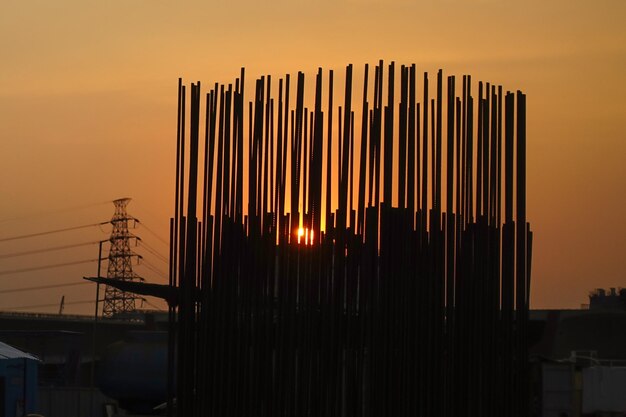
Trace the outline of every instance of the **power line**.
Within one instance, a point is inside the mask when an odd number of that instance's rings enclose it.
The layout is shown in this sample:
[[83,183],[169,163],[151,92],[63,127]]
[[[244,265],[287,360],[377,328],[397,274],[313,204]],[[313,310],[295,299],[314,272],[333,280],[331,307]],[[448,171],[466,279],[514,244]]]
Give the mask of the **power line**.
[[21,220],[44,216],[54,214],[84,209],[106,204],[110,203],[112,201],[103,201],[105,202],[100,202],[82,205],[73,206],[69,207],[38,212],[33,213],[14,217],[10,218],[0,219],[0,223],[17,220]]
[[[51,304],[42,304],[36,305],[20,306],[14,307],[4,308],[4,310],[19,310],[30,309],[50,307],[58,307],[60,303],[55,303]],[[93,298],[92,300],[85,300],[69,302],[64,302],[64,305],[70,305],[85,304],[94,303],[94,302]]]
[[3,275],[15,274],[32,271],[47,269],[60,267],[87,263],[96,262],[98,261],[97,257],[96,259],[92,259],[77,261],[54,264],[45,265],[41,266],[9,270],[0,271],[0,276]]
[[68,245],[57,246],[53,247],[38,249],[27,251],[10,253],[4,254],[0,254],[0,259],[3,259],[13,257],[17,257],[27,255],[47,252],[77,247],[90,245],[99,243],[99,241],[93,241],[89,242],[86,242]]
[[47,231],[15,236],[0,239],[0,242],[3,242],[28,238],[46,235],[58,233],[68,231],[81,229],[90,227],[99,226],[110,223],[109,221],[101,222],[96,223],[77,226]]
[[144,266],[161,277],[161,278],[168,279],[168,276],[151,263],[144,258],[142,256],[141,262],[137,265],[140,266]]
[[150,233],[155,237],[162,243],[169,248],[169,242],[160,236],[146,225],[146,224],[142,222],[137,219],[135,219],[138,224],[143,227]]
[[83,281],[79,282],[75,282],[56,284],[36,286],[31,287],[17,288],[12,289],[0,290],[0,294],[13,293],[18,292],[33,291],[47,289],[74,286],[89,284],[89,282]]
[[164,309],[152,303],[145,298],[141,298],[143,299],[141,300],[150,306],[160,311],[165,311]]
[[144,242],[140,239],[138,239],[139,245],[145,248],[145,249],[156,257],[164,263],[169,265],[168,259],[151,246]]

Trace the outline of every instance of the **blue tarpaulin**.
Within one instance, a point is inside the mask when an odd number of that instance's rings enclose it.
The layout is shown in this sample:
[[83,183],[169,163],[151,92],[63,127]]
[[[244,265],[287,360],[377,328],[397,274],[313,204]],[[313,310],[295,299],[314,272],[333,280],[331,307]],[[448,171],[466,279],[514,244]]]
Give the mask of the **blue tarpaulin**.
[[34,356],[19,350],[4,343],[0,342],[0,409],[5,417],[22,416],[25,414],[37,412],[37,383],[38,359]]

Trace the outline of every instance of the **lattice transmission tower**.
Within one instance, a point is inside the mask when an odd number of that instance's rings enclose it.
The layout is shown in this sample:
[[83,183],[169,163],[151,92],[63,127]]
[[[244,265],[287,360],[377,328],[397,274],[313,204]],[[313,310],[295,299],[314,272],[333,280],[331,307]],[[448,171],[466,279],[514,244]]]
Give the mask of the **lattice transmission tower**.
[[[110,238],[110,249],[108,257],[108,263],[107,278],[128,281],[144,281],[141,277],[134,273],[132,267],[132,263],[133,257],[139,256],[130,249],[130,240],[137,238],[130,233],[128,228],[129,220],[135,222],[135,218],[127,214],[126,207],[131,199],[129,198],[121,198],[113,201],[115,208],[115,212],[110,222],[112,225],[112,230]],[[102,313],[104,317],[112,317],[120,313],[131,312],[135,311],[135,300],[140,299],[135,295],[115,288],[110,286],[106,286]]]

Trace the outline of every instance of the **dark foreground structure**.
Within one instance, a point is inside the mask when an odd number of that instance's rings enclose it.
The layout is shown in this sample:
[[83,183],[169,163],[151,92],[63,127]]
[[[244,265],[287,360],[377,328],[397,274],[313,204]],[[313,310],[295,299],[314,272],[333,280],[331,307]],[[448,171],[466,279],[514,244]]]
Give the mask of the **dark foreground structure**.
[[[198,82],[188,89],[179,82],[175,215],[171,222],[170,345],[170,404],[176,396],[176,410],[169,413],[185,416],[529,416],[529,386],[527,333],[532,235],[526,217],[526,102],[524,93],[503,93],[502,87],[479,83],[476,91],[470,76],[444,78],[440,70],[432,87],[426,74],[419,81],[414,65],[400,67],[380,64],[363,70],[361,102],[353,102],[353,68],[350,64],[341,80],[342,103],[334,102],[334,72],[317,72],[313,89],[306,89],[304,73],[275,80],[268,76],[256,80],[252,103],[244,99],[244,70],[234,84],[212,86],[205,96]],[[305,90],[311,97],[312,108],[305,105]]]

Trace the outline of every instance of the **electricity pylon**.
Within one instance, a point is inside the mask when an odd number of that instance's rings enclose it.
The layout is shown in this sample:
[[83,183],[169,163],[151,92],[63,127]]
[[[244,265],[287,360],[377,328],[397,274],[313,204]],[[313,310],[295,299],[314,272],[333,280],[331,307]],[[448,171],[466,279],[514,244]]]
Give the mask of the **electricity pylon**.
[[[129,232],[128,225],[130,219],[133,223],[137,220],[126,213],[126,207],[131,199],[129,198],[121,198],[113,201],[115,208],[115,212],[110,222],[112,225],[112,230],[110,238],[110,249],[108,257],[108,263],[107,278],[128,281],[143,281],[143,279],[133,272],[132,265],[132,257],[140,256],[131,251],[130,246],[130,240],[137,238]],[[122,291],[110,286],[106,286],[103,307],[103,316],[109,318],[121,313],[135,311],[135,300],[140,298],[129,292]]]

